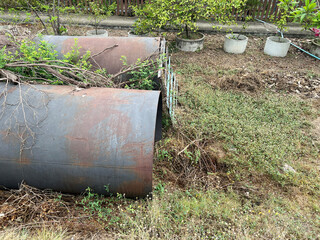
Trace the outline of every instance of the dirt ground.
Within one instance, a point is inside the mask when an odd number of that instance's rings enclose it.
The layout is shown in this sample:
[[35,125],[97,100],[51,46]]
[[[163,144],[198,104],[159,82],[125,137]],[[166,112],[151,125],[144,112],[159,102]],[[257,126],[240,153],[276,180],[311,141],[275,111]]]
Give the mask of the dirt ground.
[[[224,35],[221,34],[217,35],[207,35],[204,49],[197,53],[188,53],[178,52],[173,54],[173,61],[177,64],[186,64],[199,66],[202,70],[201,76],[212,85],[226,90],[231,89],[254,93],[267,88],[273,91],[289,93],[294,93],[303,97],[318,99],[320,98],[320,61],[313,58],[292,46],[290,48],[287,57],[283,58],[278,58],[267,56],[263,52],[266,37],[261,37],[249,36],[249,40],[245,54],[236,55],[234,54],[228,54],[223,51],[223,47]],[[302,47],[307,50],[310,42],[308,39],[289,39],[295,44]]]

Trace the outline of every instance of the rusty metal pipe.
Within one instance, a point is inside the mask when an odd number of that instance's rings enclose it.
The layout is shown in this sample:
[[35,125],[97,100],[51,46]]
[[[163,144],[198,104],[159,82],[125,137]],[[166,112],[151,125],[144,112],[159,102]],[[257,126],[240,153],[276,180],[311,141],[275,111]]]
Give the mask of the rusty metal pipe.
[[[128,65],[135,64],[138,58],[143,60],[150,57],[155,54],[160,54],[160,46],[161,38],[145,37],[130,38],[126,37],[118,37],[76,36],[65,36],[45,35],[41,39],[55,46],[55,49],[58,54],[58,58],[62,59],[64,54],[72,50],[75,45],[75,41],[77,38],[80,55],[84,55],[89,50],[95,61],[91,61],[93,67],[97,67],[96,62],[101,67],[106,69],[108,73],[113,74],[118,73],[123,67],[122,61],[120,60],[122,56],[126,57]],[[38,38],[34,41],[39,42]]]
[[0,185],[10,188],[16,188],[24,180],[27,184],[42,189],[46,188],[69,193],[81,193],[88,187],[101,194],[107,194],[104,187],[109,185],[110,193],[121,193],[128,197],[146,197],[152,190],[152,174],[154,143],[156,139],[161,138],[161,95],[159,91],[128,90],[124,89],[93,88],[76,91],[70,86],[22,85],[20,90],[19,85],[6,85],[0,82]]

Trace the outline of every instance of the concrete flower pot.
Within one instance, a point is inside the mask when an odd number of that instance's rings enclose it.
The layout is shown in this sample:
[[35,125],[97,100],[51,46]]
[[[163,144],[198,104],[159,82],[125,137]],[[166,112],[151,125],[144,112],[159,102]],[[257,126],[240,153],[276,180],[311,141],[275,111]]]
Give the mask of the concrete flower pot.
[[128,33],[128,37],[148,37],[148,34],[139,34],[141,35],[134,34],[134,33],[131,29]]
[[224,51],[228,53],[239,54],[240,54],[244,53],[247,45],[248,39],[246,36],[237,34],[228,34],[225,36],[224,47]]
[[203,48],[204,36],[205,38],[204,34],[200,33],[198,33],[201,37],[198,39],[184,39],[177,36],[176,41],[176,47],[182,51],[190,52],[194,52],[198,50],[202,50]]
[[268,36],[264,49],[264,53],[271,56],[278,57],[284,57],[286,56],[290,46],[291,41],[289,39],[285,38],[284,38],[273,36],[269,37]]
[[94,30],[90,30],[86,32],[86,36],[95,36],[108,37],[108,31],[103,29],[98,29],[96,33],[96,31],[95,28]]
[[311,43],[311,45],[310,52],[315,55],[315,56],[320,57],[320,40],[316,39],[313,39]]

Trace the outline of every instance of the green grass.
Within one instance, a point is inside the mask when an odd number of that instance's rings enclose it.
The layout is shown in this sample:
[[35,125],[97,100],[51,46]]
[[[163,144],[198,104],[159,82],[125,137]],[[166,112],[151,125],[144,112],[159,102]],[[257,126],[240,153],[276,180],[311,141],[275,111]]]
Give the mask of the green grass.
[[[310,104],[307,102],[292,96],[284,96],[274,93],[262,93],[258,96],[251,96],[230,91],[215,90],[202,82],[197,82],[189,79],[180,100],[185,110],[178,117],[178,121],[193,139],[217,140],[223,142],[224,149],[227,153],[226,157],[220,160],[228,165],[229,171],[233,173],[238,181],[251,175],[267,175],[281,185],[290,184],[298,185],[311,191],[319,191],[320,187],[318,174],[316,170],[308,169],[303,163],[319,158],[319,147],[314,144],[311,137],[308,133],[311,127],[309,120],[315,115]],[[283,171],[283,164],[291,165],[298,173],[288,173]],[[314,181],[310,186],[310,180]]]
[[67,230],[62,230],[62,228],[57,227],[53,228],[49,228],[44,225],[44,226],[38,229],[31,231],[24,229],[15,229],[13,228],[0,231],[0,239],[5,240],[59,240],[72,239],[73,236],[67,233]]
[[185,190],[186,191],[178,190],[160,195],[156,195],[153,200],[149,200],[145,202],[141,201],[130,206],[130,214],[125,213],[129,209],[123,210],[121,230],[126,239],[267,239],[316,239],[319,233],[318,231],[320,224],[319,212],[313,212],[313,208],[306,208],[300,207],[296,201],[289,202],[281,196],[276,194],[270,194],[262,199],[260,204],[249,198],[245,198],[234,189],[230,188],[223,190],[211,190],[207,191]]
[[187,64],[183,64],[183,68],[178,71],[179,74],[190,75],[196,74],[211,75],[215,73],[215,71],[209,67],[207,66],[208,67],[201,66],[197,64],[191,63],[185,63]]

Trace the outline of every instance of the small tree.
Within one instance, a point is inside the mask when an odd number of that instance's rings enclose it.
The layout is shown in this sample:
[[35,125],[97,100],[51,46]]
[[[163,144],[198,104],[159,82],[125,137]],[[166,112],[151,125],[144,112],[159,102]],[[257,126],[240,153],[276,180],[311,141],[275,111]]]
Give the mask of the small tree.
[[[67,14],[75,11],[75,6],[69,7],[64,6],[61,2],[61,0],[55,0],[51,1],[47,0],[32,0],[34,1],[25,0],[27,4],[32,11],[36,16],[36,18],[40,21],[44,28],[46,33],[49,34],[47,25],[51,26],[52,30],[55,35],[62,35],[62,33],[66,32],[67,29],[61,24],[61,20],[60,15],[63,14]],[[40,14],[37,12],[43,12],[47,14],[48,18],[47,22],[41,18]]]
[[[297,2],[293,0],[280,0],[278,4],[278,6],[280,13],[280,17],[277,19],[275,19],[275,22],[280,33],[281,33],[285,30],[289,19],[292,11],[295,9],[298,3],[299,2]],[[270,18],[274,19],[274,15]]]
[[111,4],[110,5],[106,3],[107,4],[98,3],[93,1],[89,3],[90,7],[91,10],[93,15],[89,18],[93,19],[94,23],[95,30],[96,32],[96,36],[98,33],[98,29],[101,22],[109,17],[115,10],[116,6],[115,2]]
[[133,29],[133,33],[137,35],[141,35],[154,31],[160,31],[163,27],[167,25],[169,17],[167,12],[164,10],[168,8],[169,1],[160,1],[156,0],[151,3],[152,4],[148,3],[144,4],[142,8],[138,5],[134,6],[132,6],[132,8],[135,14],[139,18],[134,22]]
[[135,25],[136,29],[149,31],[162,28],[168,25],[178,28],[178,33],[181,37],[189,39],[192,38],[192,33],[195,33],[198,29],[196,22],[199,20],[208,20],[212,18],[217,22],[221,24],[229,24],[235,21],[235,14],[232,13],[234,9],[241,9],[246,1],[247,0],[153,0],[151,4],[146,4],[145,8],[135,11],[139,18],[138,19]]
[[294,0],[280,0],[278,6],[280,13],[280,18],[275,21],[280,32],[286,29],[287,21],[291,19],[294,22],[300,23],[302,27],[306,30],[310,30],[316,34],[317,30],[320,29],[320,16],[319,7],[316,0],[305,0],[301,7],[299,7],[298,2]]
[[317,38],[318,43],[320,43],[320,6],[318,6],[316,0],[305,0],[304,4],[302,6],[295,9],[291,12],[291,18],[292,16],[294,22],[297,22],[301,24],[305,30],[311,30]]
[[316,28],[320,28],[320,6],[317,5],[317,1],[315,0],[305,0],[304,4],[302,6],[295,9],[291,12],[291,18],[292,16],[294,22],[298,22],[302,25],[304,29]]

